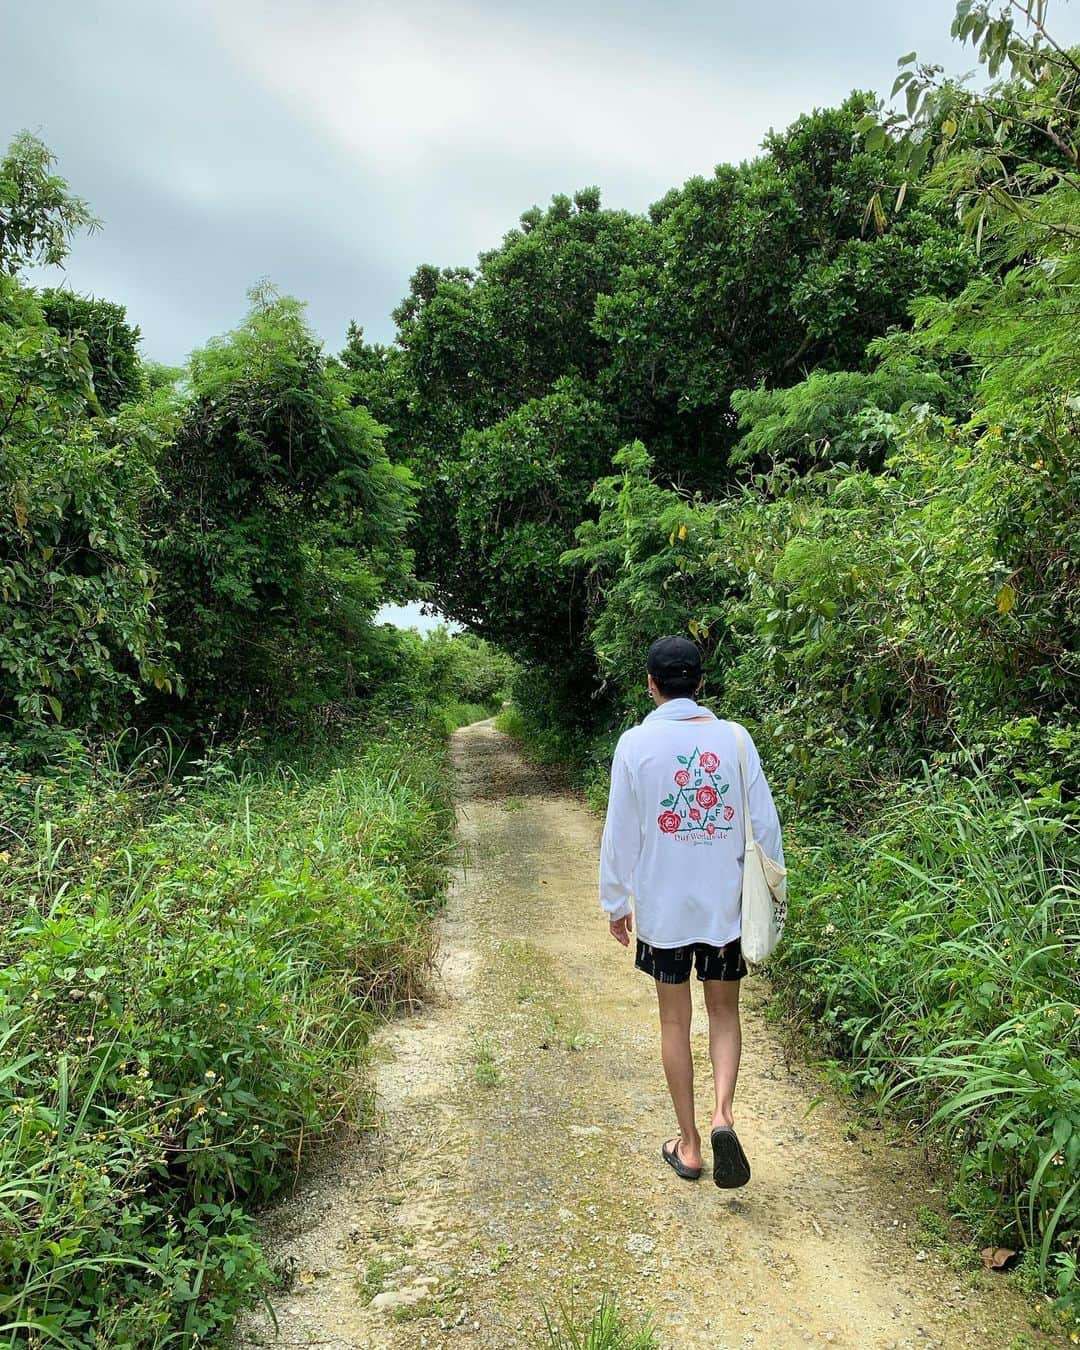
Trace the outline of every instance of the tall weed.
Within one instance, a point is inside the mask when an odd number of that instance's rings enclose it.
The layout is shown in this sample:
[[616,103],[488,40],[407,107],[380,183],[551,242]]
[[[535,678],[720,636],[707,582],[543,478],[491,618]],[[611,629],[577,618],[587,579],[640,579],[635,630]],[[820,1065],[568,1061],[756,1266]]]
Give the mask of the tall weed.
[[339,1120],[362,1118],[364,1046],[373,1017],[416,994],[432,952],[427,917],[442,898],[452,826],[442,731],[356,731],[335,747],[326,743],[286,758],[251,749],[209,753],[199,764],[183,764],[167,749],[116,753],[78,775],[43,780],[9,772],[0,783],[10,824],[0,859],[6,921],[0,943],[0,1331],[10,1342],[139,1349],[205,1343],[222,1333],[268,1278],[248,1217],[300,1164],[311,1142]]
[[555,1318],[544,1308],[545,1335],[541,1344],[549,1350],[657,1350],[658,1340],[650,1324],[632,1325],[619,1308],[613,1296],[605,1296],[591,1315],[584,1318],[579,1316],[573,1306],[562,1306]]
[[1080,1202],[1080,833],[1068,810],[984,779],[929,775],[920,783],[908,783],[867,832],[851,836],[833,824],[797,826],[788,853],[798,913],[773,970],[782,1005],[816,1030],[822,1049],[841,1063],[853,1088],[922,1122],[926,1141],[956,1168],[955,1206],[986,1241],[1029,1248],[1045,1281],[1080,1310],[1075,1284]]

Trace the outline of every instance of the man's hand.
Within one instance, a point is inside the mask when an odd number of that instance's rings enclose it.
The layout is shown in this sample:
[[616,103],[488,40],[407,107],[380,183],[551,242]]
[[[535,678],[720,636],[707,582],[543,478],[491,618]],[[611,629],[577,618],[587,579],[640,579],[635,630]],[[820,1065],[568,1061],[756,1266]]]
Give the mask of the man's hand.
[[625,947],[629,945],[633,925],[632,915],[628,914],[616,920],[609,921],[609,930],[611,934],[619,943]]

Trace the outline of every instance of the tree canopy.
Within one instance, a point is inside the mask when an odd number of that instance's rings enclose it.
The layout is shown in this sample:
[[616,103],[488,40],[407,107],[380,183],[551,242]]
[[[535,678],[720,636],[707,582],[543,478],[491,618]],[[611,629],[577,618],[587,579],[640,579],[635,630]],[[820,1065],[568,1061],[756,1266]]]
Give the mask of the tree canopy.
[[410,471],[390,463],[383,445],[384,430],[363,407],[353,406],[338,363],[327,361],[297,302],[264,288],[254,292],[245,324],[192,356],[172,435],[157,465],[169,506],[154,543],[168,628],[180,646],[180,661],[193,714],[265,715],[338,698],[367,684],[363,639],[375,611],[385,598],[401,598],[409,589],[412,558],[402,539],[411,504]]
[[796,385],[810,371],[868,370],[865,346],[893,326],[908,324],[911,301],[922,294],[954,295],[975,270],[975,250],[942,205],[913,191],[906,213],[866,229],[866,204],[883,181],[901,181],[888,149],[870,151],[854,130],[874,101],[856,93],[838,109],[815,112],[767,139],[761,157],[673,189],[645,218],[603,209],[595,188],[554,199],[547,211],[534,210],[473,268],[419,268],[395,316],[399,332],[392,348],[368,349],[357,330],[342,356],[358,398],[390,425],[389,453],[411,467],[419,483],[419,504],[413,536],[419,572],[446,613],[494,637],[521,656],[545,653],[567,669],[576,663],[586,628],[581,581],[552,567],[556,550],[572,542],[573,526],[590,513],[589,490],[619,445],[638,437],[648,445],[658,473],[690,490],[721,490],[731,477],[728,457],[739,436],[736,391]]

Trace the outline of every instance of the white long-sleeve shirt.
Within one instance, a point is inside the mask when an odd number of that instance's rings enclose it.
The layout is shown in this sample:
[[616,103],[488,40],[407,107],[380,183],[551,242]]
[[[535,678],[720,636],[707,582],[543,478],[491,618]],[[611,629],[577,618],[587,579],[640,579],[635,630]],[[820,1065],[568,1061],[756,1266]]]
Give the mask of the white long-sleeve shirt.
[[[621,736],[612,763],[610,792],[600,859],[600,905],[615,920],[635,910],[636,936],[653,947],[670,948],[701,942],[721,946],[741,936],[741,890],[745,835],[738,749],[733,724],[718,719],[691,699],[671,699]],[[754,835],[766,854],[783,864],[781,833],[776,809],[753,740],[746,731],[747,789]]]

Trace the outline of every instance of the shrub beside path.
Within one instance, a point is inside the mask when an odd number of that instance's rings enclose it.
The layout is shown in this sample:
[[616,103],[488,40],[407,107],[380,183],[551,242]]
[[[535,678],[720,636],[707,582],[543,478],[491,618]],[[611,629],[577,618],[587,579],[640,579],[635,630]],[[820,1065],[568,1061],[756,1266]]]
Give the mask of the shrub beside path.
[[[735,1119],[753,1166],[753,1181],[740,1193],[679,1181],[659,1157],[660,1143],[675,1131],[659,1064],[653,989],[608,935],[594,896],[599,825],[582,804],[521,757],[509,740],[484,721],[456,732],[453,745],[463,855],[441,924],[442,958],[429,1003],[380,1032],[374,1074],[380,1130],[324,1150],[317,1169],[267,1221],[267,1253],[283,1279],[273,1301],[279,1330],[264,1313],[246,1322],[239,1346],[319,1346],[333,1350],[542,1346],[544,1312],[572,1304],[582,1318],[610,1291],[630,1317],[651,1315],[661,1347],[725,1350],[833,1345],[875,1350],[1032,1347],[1053,1344],[1032,1327],[1030,1306],[999,1277],[959,1268],[934,1248],[920,1250],[917,1215],[930,1184],[915,1152],[852,1124],[841,1106],[825,1099],[813,1074],[787,1062],[779,1035],[765,1022],[753,978],[744,986],[744,1054]],[[696,1047],[703,1124],[707,1122],[710,1077],[699,993]]]

